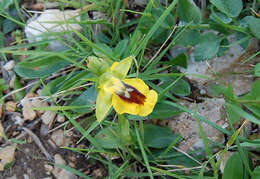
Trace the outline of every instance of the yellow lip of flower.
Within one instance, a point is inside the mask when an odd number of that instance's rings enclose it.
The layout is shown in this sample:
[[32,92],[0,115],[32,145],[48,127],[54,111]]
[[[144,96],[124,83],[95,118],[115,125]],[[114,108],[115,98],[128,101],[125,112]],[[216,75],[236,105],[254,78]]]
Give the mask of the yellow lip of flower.
[[120,114],[126,113],[134,115],[145,116],[146,116],[152,112],[155,105],[157,101],[158,95],[154,90],[149,90],[149,87],[145,84],[143,80],[137,78],[134,78],[130,79],[124,79],[123,81],[126,85],[126,90],[123,92],[128,92],[125,94],[121,94],[113,93],[112,98],[112,105],[117,113]]
[[125,79],[126,76],[130,68],[133,57],[129,57],[121,61],[113,63],[111,67],[110,66],[110,71],[105,74],[101,78],[99,86],[99,90],[97,99],[96,104],[96,116],[98,121],[101,122],[106,116],[110,110],[113,105],[115,111],[119,114],[127,113],[135,115],[146,116],[152,112],[155,105],[157,101],[158,95],[154,90],[149,90],[149,87],[141,79],[135,78],[129,79]]

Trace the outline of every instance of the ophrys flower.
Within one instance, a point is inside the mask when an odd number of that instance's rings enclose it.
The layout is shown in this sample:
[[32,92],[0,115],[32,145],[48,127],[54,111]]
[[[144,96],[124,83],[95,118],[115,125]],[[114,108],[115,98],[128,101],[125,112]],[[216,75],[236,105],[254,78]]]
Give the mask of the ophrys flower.
[[144,81],[138,78],[133,78],[127,79],[125,78],[131,66],[133,56],[129,57],[122,60],[123,61],[113,63],[109,70],[100,76],[98,84],[98,95],[96,103],[96,116],[98,121],[101,122],[106,116],[112,107],[113,106],[115,110],[118,114],[122,114],[126,113],[135,115],[146,116],[152,112],[155,105],[158,97],[157,93],[153,90],[149,90],[149,88],[144,82]]

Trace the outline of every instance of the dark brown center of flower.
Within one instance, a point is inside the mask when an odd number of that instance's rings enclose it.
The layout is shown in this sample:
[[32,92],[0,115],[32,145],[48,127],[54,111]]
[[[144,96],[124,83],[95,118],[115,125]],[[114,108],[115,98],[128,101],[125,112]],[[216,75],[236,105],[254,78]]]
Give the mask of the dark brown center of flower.
[[134,103],[143,105],[145,101],[146,97],[146,96],[142,94],[142,93],[132,86],[127,84],[123,82],[124,86],[125,86],[125,90],[117,94],[121,99],[129,103]]

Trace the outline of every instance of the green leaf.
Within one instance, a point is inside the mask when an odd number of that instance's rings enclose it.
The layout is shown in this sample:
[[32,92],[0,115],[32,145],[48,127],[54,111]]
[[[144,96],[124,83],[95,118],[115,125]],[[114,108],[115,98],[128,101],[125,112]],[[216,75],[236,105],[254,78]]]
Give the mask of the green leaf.
[[80,113],[88,113],[94,110],[95,108],[95,104],[97,96],[97,94],[96,90],[94,86],[93,86],[89,88],[81,94],[81,95],[71,102],[70,106],[87,106],[89,105],[93,107],[85,108],[73,109],[73,111]]
[[180,66],[184,68],[187,68],[188,64],[188,56],[184,53],[182,53],[179,55],[174,59],[173,59],[166,63],[167,64],[171,65],[175,65]]
[[206,60],[211,59],[217,54],[219,47],[220,41],[218,37],[218,36],[213,33],[209,33],[202,35],[201,38],[199,45],[196,47],[194,55],[196,61],[202,61]]
[[149,118],[154,119],[167,119],[171,117],[175,116],[181,113],[182,111],[177,108],[174,107],[163,103],[158,102],[160,103],[157,103],[153,111],[149,116]]
[[240,13],[243,7],[243,5],[242,0],[210,0],[211,3],[220,11],[226,14],[227,16],[232,17],[237,17]]
[[1,0],[0,3],[0,7],[4,9],[8,9],[10,5],[11,5],[15,2],[12,0]]
[[190,29],[186,29],[177,40],[176,43],[176,44],[180,45],[189,46],[195,46],[198,42],[199,44],[200,38],[200,34],[199,30]]
[[232,20],[233,19],[224,14],[219,12],[218,12],[213,13],[217,16],[215,18],[215,16],[211,14],[210,17],[210,19],[215,20],[213,21],[218,22],[220,20],[222,23],[229,24]]
[[260,39],[260,29],[259,31],[260,27],[260,19],[258,18],[252,17],[251,19],[250,17],[248,24],[249,22],[249,28],[253,34],[253,35],[259,39]]
[[120,59],[124,57],[123,54],[125,54],[125,52],[127,49],[129,42],[130,41],[126,39],[121,41],[117,44],[117,45],[114,50],[114,53],[118,59]]
[[246,112],[242,109],[240,108],[242,107],[239,107],[230,103],[226,103],[226,107],[227,106],[235,112],[240,116],[246,119],[247,120],[251,121],[251,122],[256,124],[260,124],[260,120],[254,116]]
[[227,38],[224,38],[220,43],[220,47],[218,51],[217,56],[224,56],[227,51],[228,51],[229,47],[222,47],[224,46],[228,46],[229,44],[229,42]]
[[[0,32],[0,48],[3,48],[5,44],[5,37],[4,33]],[[1,21],[0,24],[1,26]]]
[[96,141],[104,148],[109,149],[114,149],[119,147],[123,145],[121,144],[120,139],[120,128],[117,126],[112,126],[114,127],[109,127],[101,129],[101,130],[95,137]]
[[243,164],[240,158],[240,156],[238,152],[237,152],[233,154],[232,154],[227,161],[222,178],[223,179],[243,179],[243,170],[244,172]]
[[255,66],[255,70],[254,68],[255,74],[256,76],[260,77],[260,63],[257,63]]
[[31,62],[26,62],[28,61],[18,63],[15,67],[15,72],[20,76],[24,78],[41,78],[45,76],[49,75],[56,72],[62,68],[69,64],[69,62],[56,56],[53,56],[49,57],[44,57],[38,60],[35,60]]
[[259,179],[260,177],[260,166],[259,166],[255,167],[255,168],[253,172],[253,176],[252,179]]
[[150,124],[146,124],[145,126],[144,124],[144,142],[148,147],[157,148],[162,148],[167,147],[176,139],[177,135],[174,135],[170,129],[166,127],[162,127],[155,125]]
[[[25,95],[25,90],[21,90],[15,93],[15,99],[16,101],[20,101]],[[14,86],[14,90],[16,90],[22,88],[23,86],[20,81],[19,77],[17,76],[15,77]]]
[[6,34],[14,30],[17,26],[17,24],[12,21],[8,19],[5,19],[3,22],[3,26],[2,24],[3,28],[3,33]]
[[187,96],[191,93],[191,89],[189,83],[186,81],[182,79],[181,79],[177,81],[175,85],[174,85],[170,91],[176,95],[181,96]]
[[179,4],[177,9],[177,13],[181,21],[187,22],[188,23],[192,21],[195,24],[199,24],[201,21],[201,14],[200,9],[192,2],[194,1],[188,0],[181,0],[180,2],[179,0]]
[[[226,107],[226,113],[227,111],[228,118],[231,122],[233,124],[238,123],[240,120],[240,115],[235,111],[234,111],[233,107],[232,109],[229,105],[224,106]],[[233,102],[232,103],[232,104],[238,107],[239,109],[240,107],[240,105]]]

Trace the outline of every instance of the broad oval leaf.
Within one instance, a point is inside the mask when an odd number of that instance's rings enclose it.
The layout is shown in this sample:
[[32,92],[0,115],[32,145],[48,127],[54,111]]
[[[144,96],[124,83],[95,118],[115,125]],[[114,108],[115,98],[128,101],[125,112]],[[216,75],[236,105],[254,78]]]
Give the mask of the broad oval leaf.
[[47,57],[44,57],[38,60],[36,60],[29,62],[27,61],[18,63],[15,67],[15,72],[20,76],[24,78],[31,78],[29,79],[36,78],[41,78],[45,76],[49,75],[56,72],[62,68],[69,64],[69,62],[56,56],[51,56]]
[[180,2],[179,0],[179,4],[177,9],[177,13],[181,21],[187,22],[188,23],[192,21],[195,24],[199,24],[201,21],[201,14],[200,9],[192,2],[194,1],[188,0],[181,0]]
[[162,148],[167,147],[176,139],[177,135],[174,135],[170,129],[166,127],[162,127],[155,125],[150,124],[146,124],[145,126],[144,124],[144,142],[148,147],[157,148]]
[[95,108],[95,104],[97,96],[97,94],[96,90],[94,86],[93,86],[89,88],[78,97],[76,99],[71,102],[70,106],[87,106],[91,105],[93,107],[87,108],[83,108],[73,109],[73,111],[80,113],[87,113],[93,111]]
[[242,161],[241,161],[239,153],[235,152],[237,153],[232,154],[228,160],[227,161],[222,178],[223,179],[243,179],[243,172],[244,170]]
[[250,17],[248,24],[249,22],[249,28],[253,34],[253,35],[259,39],[260,39],[260,19],[258,18],[252,17],[251,19]]
[[208,33],[203,35],[202,34],[201,39],[199,45],[196,47],[194,55],[196,61],[202,61],[212,59],[217,53],[219,49],[220,40],[219,40],[218,36],[213,33]]
[[210,0],[211,3],[220,11],[226,14],[227,16],[232,17],[237,17],[240,13],[243,7],[243,5],[242,0]]
[[109,149],[114,149],[119,147],[123,145],[121,144],[120,139],[120,130],[118,126],[113,126],[115,127],[109,127],[101,129],[101,130],[95,137],[96,141],[104,148]]

